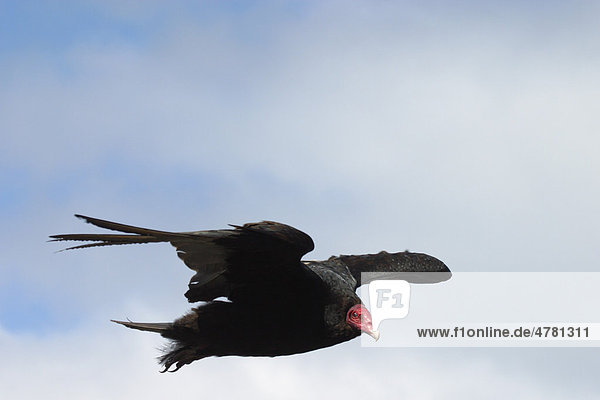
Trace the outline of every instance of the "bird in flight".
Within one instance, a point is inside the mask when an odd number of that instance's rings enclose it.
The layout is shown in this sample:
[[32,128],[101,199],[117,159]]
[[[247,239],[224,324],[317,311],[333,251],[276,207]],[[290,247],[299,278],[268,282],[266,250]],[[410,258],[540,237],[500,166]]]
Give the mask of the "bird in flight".
[[75,216],[98,227],[120,232],[119,234],[61,234],[50,236],[53,241],[83,241],[88,243],[70,247],[64,250],[113,245],[168,242],[175,247],[179,258],[194,272],[185,295],[190,303],[203,302],[175,322],[157,323],[144,323],[128,321],[112,321],[130,328],[158,333],[169,340],[170,344],[159,359],[165,370],[173,372],[196,360],[212,356],[280,356],[306,352],[330,346],[350,340],[364,332],[377,340],[380,332],[373,330],[371,315],[355,292],[360,285],[369,283],[361,279],[361,272],[376,272],[383,280],[399,272],[405,273],[405,280],[415,283],[434,283],[451,278],[450,270],[440,260],[425,254],[408,252],[334,256],[322,261],[301,261],[303,256],[315,248],[310,236],[288,225],[270,221],[246,224],[226,229],[185,232],[168,232],[137,227],[84,216]]

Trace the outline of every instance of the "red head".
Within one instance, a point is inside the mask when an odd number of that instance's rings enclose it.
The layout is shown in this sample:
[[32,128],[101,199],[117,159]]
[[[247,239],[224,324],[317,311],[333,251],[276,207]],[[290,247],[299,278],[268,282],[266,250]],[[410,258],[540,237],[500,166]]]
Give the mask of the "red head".
[[346,317],[346,321],[349,325],[362,331],[373,337],[377,341],[379,337],[379,332],[374,330],[372,324],[372,318],[370,312],[364,307],[360,304],[356,304],[350,308],[348,312]]

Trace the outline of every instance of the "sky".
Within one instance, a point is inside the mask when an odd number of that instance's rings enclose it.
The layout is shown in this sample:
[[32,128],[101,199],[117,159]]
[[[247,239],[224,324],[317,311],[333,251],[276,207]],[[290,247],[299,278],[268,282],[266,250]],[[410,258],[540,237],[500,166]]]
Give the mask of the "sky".
[[174,374],[159,374],[155,360],[162,338],[112,325],[109,319],[171,321],[190,309],[183,296],[190,273],[166,244],[56,252],[62,246],[45,242],[49,234],[97,231],[71,216],[76,213],[157,229],[181,231],[212,229],[264,219],[285,222],[310,234],[317,246],[307,259],[323,259],[332,255],[411,250],[433,254],[455,271],[599,271],[600,183],[598,95],[600,88],[599,2],[462,1],[240,1],[224,2],[92,1],[0,1],[0,217],[2,221],[0,263],[0,391],[14,399],[46,399],[204,396],[296,399],[337,395],[424,399],[495,398],[540,399],[595,398],[600,389],[595,372],[600,366],[597,349],[361,348],[358,340],[307,354],[277,358],[216,358],[199,361]]

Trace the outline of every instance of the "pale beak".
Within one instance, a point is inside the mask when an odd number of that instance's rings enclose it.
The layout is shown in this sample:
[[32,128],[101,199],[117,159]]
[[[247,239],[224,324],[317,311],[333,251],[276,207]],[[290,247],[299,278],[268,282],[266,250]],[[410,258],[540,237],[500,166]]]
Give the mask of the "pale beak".
[[375,331],[365,331],[365,333],[366,333],[375,339],[375,341],[378,341],[380,334],[378,330],[373,330]]

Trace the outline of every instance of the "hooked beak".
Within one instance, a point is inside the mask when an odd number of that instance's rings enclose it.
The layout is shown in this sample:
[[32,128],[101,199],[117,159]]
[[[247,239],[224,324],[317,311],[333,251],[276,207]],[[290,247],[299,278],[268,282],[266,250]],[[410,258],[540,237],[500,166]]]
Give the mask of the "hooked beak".
[[379,339],[380,335],[379,331],[373,329],[372,319],[371,315],[367,309],[365,308],[362,314],[361,323],[361,330],[365,333],[369,335],[377,341]]
[[380,334],[378,330],[373,330],[369,331],[363,331],[375,339],[375,341],[378,341]]

